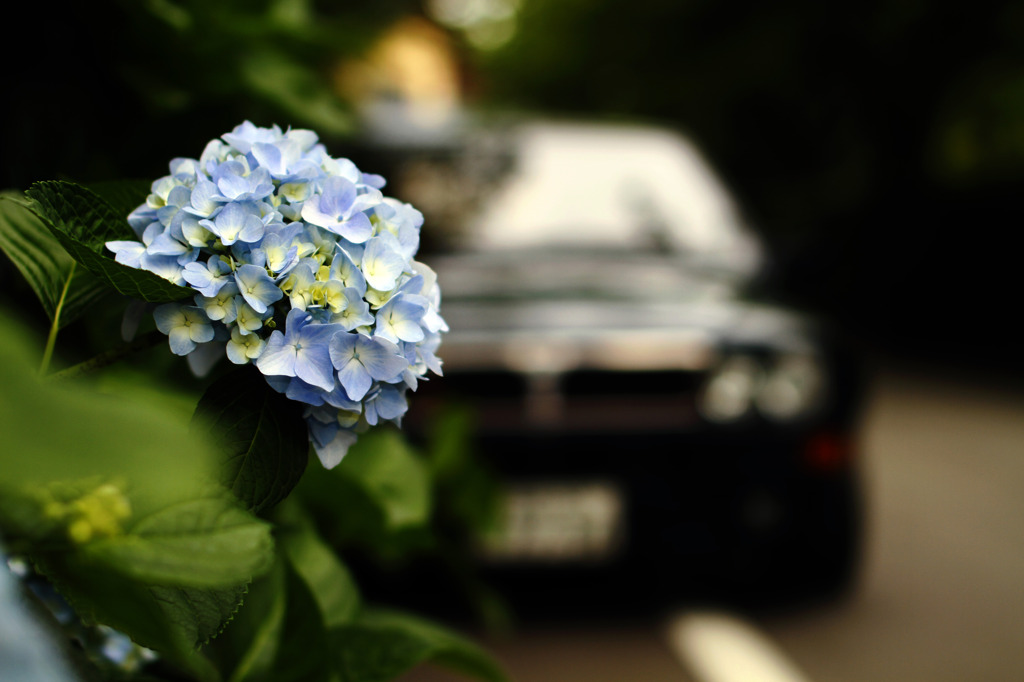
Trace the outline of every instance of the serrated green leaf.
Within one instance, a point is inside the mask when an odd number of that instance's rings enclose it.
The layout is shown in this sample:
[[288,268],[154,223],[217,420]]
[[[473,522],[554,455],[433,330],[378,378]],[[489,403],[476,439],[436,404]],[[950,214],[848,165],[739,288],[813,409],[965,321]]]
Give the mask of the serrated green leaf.
[[100,196],[81,186],[65,181],[45,181],[34,183],[25,194],[33,201],[32,208],[72,258],[90,272],[124,295],[152,302],[163,302],[179,300],[195,295],[194,290],[174,284],[148,271],[126,266],[103,254],[105,242],[113,240],[137,240],[124,215],[120,215]]
[[111,208],[117,215],[126,217],[143,203],[149,194],[153,183],[147,180],[118,180],[92,183],[88,184],[86,188],[104,199]]
[[105,563],[140,581],[152,584],[185,587],[216,587],[245,582],[269,568],[273,555],[273,544],[269,525],[236,506],[235,502],[224,496],[212,496],[200,499],[191,499],[167,507],[140,519],[124,533],[85,543],[80,550],[99,563]]
[[313,595],[289,561],[281,557],[268,574],[253,584],[243,606],[223,635],[212,643],[210,651],[220,662],[231,682],[328,682],[330,671],[327,654],[327,634]]
[[491,682],[503,682],[508,679],[499,665],[483,649],[461,636],[440,626],[410,615],[396,611],[364,611],[355,623],[330,630],[329,639],[339,675],[343,682],[384,682],[395,678],[421,663],[428,661],[448,667],[473,677]]
[[106,201],[94,192],[78,184],[66,181],[40,181],[33,184],[25,193],[39,208],[41,217],[62,233],[76,240],[80,245],[98,253],[102,252],[105,242],[112,240],[132,240],[137,238],[127,222],[127,214],[120,214]]
[[[46,314],[53,320],[62,295],[64,299],[58,324],[62,327],[79,318],[90,306],[109,292],[109,288],[83,268],[74,268],[75,263],[41,220],[27,207],[25,197],[18,192],[0,193],[0,247],[23,276],[38,298]],[[64,295],[65,284],[68,290]]]
[[226,375],[211,385],[198,404],[193,422],[195,428],[209,434],[209,440],[219,447],[223,462],[221,480],[249,509],[258,512],[270,508],[286,497],[303,476],[309,456],[308,432],[297,403],[286,398],[269,387],[262,375],[249,367]]
[[217,588],[191,588],[156,586],[150,587],[149,592],[160,605],[169,624],[192,647],[200,646],[220,634],[239,609],[248,590],[248,582]]
[[36,566],[48,579],[86,623],[102,623],[127,634],[138,644],[158,651],[162,657],[189,672],[192,678],[206,682],[218,682],[220,677],[211,663],[197,652],[198,645],[219,631],[237,609],[244,592],[244,586],[236,586],[219,590],[183,590],[175,588],[156,588],[138,582],[105,564],[96,564],[79,554],[71,552],[40,552],[33,555]]

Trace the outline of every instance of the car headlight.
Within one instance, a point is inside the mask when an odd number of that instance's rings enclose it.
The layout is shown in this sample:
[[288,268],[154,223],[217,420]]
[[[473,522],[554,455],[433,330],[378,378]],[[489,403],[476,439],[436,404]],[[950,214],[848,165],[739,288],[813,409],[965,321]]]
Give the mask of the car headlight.
[[764,378],[755,395],[754,402],[759,412],[766,417],[778,421],[791,421],[809,415],[821,406],[824,398],[825,384],[825,373],[818,359],[810,355],[785,355],[776,359],[764,374]]
[[711,422],[728,423],[737,421],[748,415],[754,407],[763,416],[774,421],[787,422],[799,419],[811,414],[823,404],[826,385],[825,372],[817,358],[811,355],[781,355],[763,362],[749,356],[741,355],[728,358],[711,373],[698,396],[697,406],[701,414]]
[[707,420],[722,423],[727,423],[736,421],[747,415],[751,408],[762,378],[763,370],[757,361],[748,356],[735,356],[726,360],[714,370],[704,385],[698,397],[698,410]]

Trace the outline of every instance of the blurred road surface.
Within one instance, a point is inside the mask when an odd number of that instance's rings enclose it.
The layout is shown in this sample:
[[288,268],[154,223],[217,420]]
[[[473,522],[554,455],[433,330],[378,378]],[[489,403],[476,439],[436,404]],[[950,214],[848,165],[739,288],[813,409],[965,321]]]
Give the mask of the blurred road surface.
[[[858,589],[843,601],[793,613],[755,616],[749,620],[811,682],[935,682],[973,680],[992,682],[1024,680],[1024,393],[973,381],[930,378],[926,373],[878,372],[871,390],[863,428],[864,475],[869,507],[867,550]],[[671,623],[526,632],[486,643],[519,682],[680,682],[693,679],[681,665]],[[408,675],[406,682],[424,682],[463,679],[428,667]]]

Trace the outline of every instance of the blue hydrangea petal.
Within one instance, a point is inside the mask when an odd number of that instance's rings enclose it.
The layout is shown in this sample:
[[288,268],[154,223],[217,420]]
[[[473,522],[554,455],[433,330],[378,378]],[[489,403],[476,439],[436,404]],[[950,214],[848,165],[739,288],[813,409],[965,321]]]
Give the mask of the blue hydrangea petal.
[[110,241],[105,244],[106,248],[115,254],[115,261],[124,265],[135,268],[140,268],[140,258],[145,253],[146,249],[145,245],[140,242],[130,241]]
[[270,305],[283,298],[284,294],[276,285],[263,267],[247,264],[239,267],[235,270],[235,280],[241,295],[254,311],[261,314],[266,313]]
[[287,343],[284,333],[275,329],[271,334],[262,353],[256,363],[259,370],[265,375],[287,376],[292,377],[296,376],[295,368],[296,356],[293,344]]
[[386,291],[395,287],[399,276],[403,273],[408,261],[402,255],[400,251],[401,247],[396,238],[388,233],[384,233],[367,241],[362,260],[361,269],[369,286],[382,291]]

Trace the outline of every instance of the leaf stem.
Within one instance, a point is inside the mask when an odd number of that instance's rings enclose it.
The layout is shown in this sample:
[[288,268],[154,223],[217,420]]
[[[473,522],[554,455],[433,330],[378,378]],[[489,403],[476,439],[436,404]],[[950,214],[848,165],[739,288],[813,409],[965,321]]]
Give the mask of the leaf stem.
[[84,375],[102,368],[132,354],[152,347],[157,345],[167,337],[157,330],[153,330],[128,343],[100,354],[80,363],[50,375],[45,378],[51,381],[61,381]]
[[57,336],[59,329],[59,324],[63,306],[73,278],[75,270],[77,264],[73,261],[70,266],[66,280],[59,299],[54,311],[53,317],[39,372],[41,376],[45,375],[48,371],[54,350]]

